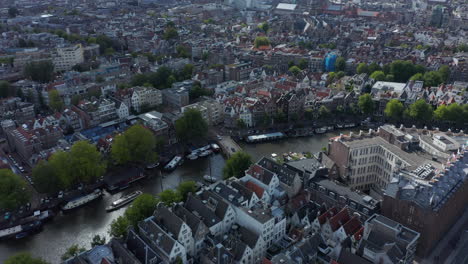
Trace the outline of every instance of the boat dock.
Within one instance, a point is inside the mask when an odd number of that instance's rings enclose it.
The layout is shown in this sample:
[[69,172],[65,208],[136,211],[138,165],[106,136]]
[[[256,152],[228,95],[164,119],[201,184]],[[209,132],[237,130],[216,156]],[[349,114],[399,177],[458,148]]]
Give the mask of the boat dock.
[[220,149],[221,147],[222,151],[227,157],[228,158],[236,152],[242,151],[242,148],[229,136],[223,136],[219,141]]

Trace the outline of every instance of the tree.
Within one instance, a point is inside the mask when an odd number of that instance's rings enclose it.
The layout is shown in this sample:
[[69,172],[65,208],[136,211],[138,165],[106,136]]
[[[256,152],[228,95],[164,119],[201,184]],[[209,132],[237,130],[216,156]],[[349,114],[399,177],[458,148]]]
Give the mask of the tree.
[[112,56],[115,52],[115,50],[111,47],[107,48],[106,48],[104,52],[104,55],[107,56]]
[[244,176],[245,171],[249,168],[252,163],[251,156],[248,154],[244,152],[236,152],[227,160],[224,168],[223,169],[223,174],[225,179],[233,177],[239,178],[243,176]]
[[321,106],[320,107],[318,113],[319,118],[323,119],[328,118],[331,114],[330,110],[324,105],[323,105]]
[[5,98],[11,96],[13,91],[12,90],[10,83],[6,81],[0,81],[0,98]]
[[49,98],[49,104],[50,108],[56,112],[60,112],[63,109],[64,105],[62,100],[57,90],[52,90],[48,92]]
[[24,74],[26,77],[30,78],[34,81],[40,82],[42,83],[46,83],[50,82],[53,78],[54,64],[50,61],[40,61],[38,62],[32,62],[28,63],[25,65]]
[[372,100],[372,98],[370,94],[367,93],[360,96],[359,97],[358,101],[358,105],[360,109],[363,114],[368,115],[372,114],[372,113],[374,109],[374,104]]
[[[376,71],[381,71],[382,69],[380,65],[375,62],[372,62],[368,67],[368,73],[371,74]],[[383,71],[386,73],[388,72]]]
[[178,37],[178,31],[173,27],[167,27],[163,35],[163,37],[165,40],[169,40],[174,39]]
[[247,127],[247,126],[243,119],[237,119],[236,124],[239,129],[243,129]]
[[189,58],[190,56],[188,49],[184,46],[182,45],[178,45],[176,48],[177,56],[183,58]]
[[261,23],[258,27],[260,28],[258,29],[260,29],[266,34],[268,33],[269,29],[269,24],[266,22]]
[[35,184],[35,187],[38,192],[50,194],[51,193],[55,193],[66,187],[64,183],[57,173],[57,172],[52,165],[43,160],[42,160],[32,169],[32,177]]
[[157,199],[150,194],[143,194],[136,198],[133,202],[130,207],[128,207],[124,214],[128,221],[130,225],[137,226],[138,222],[152,215],[156,207],[157,203]]
[[76,183],[72,176],[72,174],[73,168],[69,165],[70,155],[68,152],[61,151],[57,151],[59,152],[54,153],[49,160],[49,163],[52,167],[55,173],[60,180],[63,184],[65,188],[69,188],[72,184]]
[[431,120],[433,115],[433,111],[432,106],[426,103],[423,99],[419,99],[414,103],[410,105],[409,110],[409,116],[415,120],[426,122],[430,121]]
[[176,121],[175,126],[176,134],[178,138],[184,141],[198,140],[199,139],[204,138],[207,132],[208,126],[206,122],[203,118],[200,111],[193,109],[189,109],[184,112],[181,118]]
[[70,246],[62,256],[61,259],[64,261],[77,256],[78,255],[83,252],[87,250],[86,249],[82,247],[80,247],[76,244],[72,244],[74,245]]
[[9,169],[0,169],[0,210],[12,210],[20,206],[25,204],[29,201],[30,197],[29,191],[26,191],[26,183],[19,175],[15,174]]
[[103,236],[102,238],[101,236],[97,234],[98,235],[96,235],[92,238],[91,247],[92,248],[96,247],[94,246],[104,245],[106,242],[106,238]]
[[289,70],[293,75],[297,76],[301,71],[301,69],[297,66],[293,66],[289,68]]
[[8,15],[13,18],[17,16],[19,13],[18,9],[15,7],[10,7],[8,10]]
[[307,67],[308,69],[308,61],[306,59],[302,58],[303,59],[300,59],[297,66],[302,70],[306,69]]
[[118,218],[113,220],[110,226],[109,233],[110,236],[117,238],[123,238],[126,236],[128,228],[129,228],[130,224],[128,220],[125,216],[119,216]]
[[156,140],[152,132],[146,128],[138,124],[131,127],[122,134],[117,136],[111,148],[111,155],[114,160],[119,164],[125,164],[130,162],[139,163],[154,163],[158,158],[156,153],[154,150],[156,146]]
[[424,85],[427,86],[431,87],[433,86],[437,86],[443,82],[443,79],[440,73],[436,71],[425,72],[423,79],[424,79]]
[[12,256],[8,258],[5,262],[5,264],[48,264],[48,263],[40,258],[36,258],[32,257],[30,253],[23,252],[25,253],[19,253]]
[[402,103],[397,99],[391,99],[387,104],[385,109],[384,111],[385,115],[391,119],[391,120],[396,121],[402,118],[403,110],[404,112],[404,107]]
[[195,193],[197,189],[196,182],[194,181],[185,181],[178,185],[177,190],[183,201],[185,201],[186,200],[189,193]]
[[412,81],[423,81],[424,78],[422,77],[424,77],[422,73],[417,73],[413,75],[410,79]]
[[259,36],[255,38],[254,43],[255,48],[258,48],[262,46],[269,46],[270,44],[270,42],[268,38],[263,36]]
[[342,57],[338,57],[335,63],[335,70],[338,71],[345,71],[346,67],[346,62],[344,58]]
[[445,121],[449,120],[449,110],[448,110],[446,105],[442,104],[441,106],[440,104],[434,112],[434,118],[437,120],[441,121]]
[[374,79],[376,81],[384,81],[386,77],[384,72],[382,71],[377,71],[373,72],[370,76],[370,78]]
[[95,146],[86,141],[78,141],[71,147],[69,165],[73,168],[72,173],[74,180],[80,182],[91,183],[103,175],[106,169],[106,165],[104,162],[100,153]]
[[181,79],[185,80],[190,79],[192,78],[192,74],[194,69],[194,65],[192,64],[185,64],[180,74],[181,78]]
[[158,196],[161,202],[165,204],[167,206],[171,206],[175,203],[182,201],[182,197],[179,192],[175,191],[171,189],[167,189],[158,194]]
[[450,73],[450,68],[446,65],[444,65],[440,67],[438,71],[442,79],[442,83],[443,82],[447,83],[450,77],[451,71]]
[[77,94],[75,95],[73,95],[71,99],[71,100],[72,105],[76,105],[74,106],[78,105],[81,100],[81,96]]
[[357,73],[360,74],[364,73],[368,73],[369,69],[367,64],[365,63],[359,63],[357,67]]

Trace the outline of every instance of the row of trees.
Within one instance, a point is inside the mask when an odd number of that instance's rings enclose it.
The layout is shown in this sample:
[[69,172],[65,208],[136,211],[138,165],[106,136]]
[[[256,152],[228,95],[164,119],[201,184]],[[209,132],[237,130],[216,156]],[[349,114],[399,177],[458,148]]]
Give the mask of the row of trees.
[[371,78],[377,81],[385,81],[406,82],[409,80],[419,80],[424,81],[426,86],[436,86],[444,82],[447,82],[450,76],[450,71],[449,67],[445,65],[440,67],[439,71],[427,71],[423,65],[414,64],[410,61],[396,60],[389,64],[387,64],[382,67],[375,62],[370,64],[362,63],[358,64],[357,69],[358,74],[365,73],[369,74]]
[[33,168],[32,175],[36,189],[42,193],[52,193],[72,187],[80,183],[91,183],[95,181],[104,174],[106,167],[106,163],[101,155],[97,150],[95,146],[85,141],[79,141],[74,144],[69,152],[60,151],[53,154],[50,158],[48,162],[44,161],[40,161],[37,166]]
[[129,163],[138,164],[143,164],[152,163],[157,162],[158,156],[155,150],[157,146],[157,141],[152,132],[148,129],[140,125],[134,125],[121,134],[116,137],[111,149],[111,157],[118,165],[124,165]]
[[174,71],[167,67],[161,67],[155,72],[134,75],[132,78],[131,83],[132,86],[147,86],[154,87],[158,89],[163,89],[171,87],[174,82],[186,80],[191,78],[193,72],[194,66],[191,64],[186,64],[181,71]]
[[14,173],[8,169],[0,169],[0,211],[4,210],[9,211],[14,209],[29,202],[30,198],[30,193],[27,189],[27,182],[18,175]]
[[197,188],[195,181],[187,181],[181,183],[175,190],[171,189],[168,189],[159,193],[157,197],[155,197],[149,194],[142,194],[128,207],[123,215],[112,221],[109,231],[109,234],[113,237],[120,238],[126,236],[128,228],[132,226],[136,227],[139,222],[152,215],[155,210],[158,203],[162,203],[168,206],[186,199],[189,193],[195,193]]
[[[391,99],[386,105],[384,112],[385,116],[394,122],[405,120],[412,120],[415,122],[421,123],[428,122],[434,119],[435,120],[443,122],[451,122],[455,124],[463,125],[468,119],[468,105],[460,105],[456,103],[448,105],[439,105],[434,111],[434,107],[422,99],[420,99],[406,107],[404,105],[399,99]],[[362,113],[369,116],[373,114],[375,106],[370,95],[368,94],[360,95],[358,105]]]

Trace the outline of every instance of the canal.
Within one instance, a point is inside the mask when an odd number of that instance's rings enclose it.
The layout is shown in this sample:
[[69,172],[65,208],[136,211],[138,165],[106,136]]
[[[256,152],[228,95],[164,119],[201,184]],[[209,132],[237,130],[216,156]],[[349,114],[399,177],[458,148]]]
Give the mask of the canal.
[[[0,242],[0,263],[4,262],[8,257],[16,253],[26,251],[31,252],[34,256],[41,257],[52,264],[60,263],[60,258],[67,248],[74,244],[89,249],[92,237],[97,234],[108,237],[108,229],[111,222],[124,213],[125,207],[107,214],[104,208],[121,196],[122,193],[111,195],[107,193],[103,198],[88,205],[66,214],[61,214],[45,225],[43,231],[24,240]],[[175,188],[180,182],[189,180],[202,181],[203,175],[210,173],[210,166],[212,175],[216,177],[222,177],[222,171],[225,161],[221,154],[217,154],[206,158],[200,158],[194,161],[186,160],[184,164],[169,174],[163,174],[164,178],[154,176],[144,180],[124,192],[131,192],[135,190],[141,190],[146,193],[157,194],[163,189]],[[325,134],[307,137],[286,139],[274,142],[255,144],[240,143],[241,147],[253,157],[253,162],[264,156],[269,156],[273,153],[281,154],[287,152],[317,152],[326,146],[329,138],[337,135],[339,131]]]

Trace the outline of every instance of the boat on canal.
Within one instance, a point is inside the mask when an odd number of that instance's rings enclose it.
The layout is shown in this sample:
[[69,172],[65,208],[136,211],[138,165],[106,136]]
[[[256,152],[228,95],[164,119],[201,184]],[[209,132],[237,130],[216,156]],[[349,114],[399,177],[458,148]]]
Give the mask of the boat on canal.
[[100,189],[97,189],[93,192],[88,194],[74,199],[68,202],[60,208],[64,211],[68,211],[79,207],[89,203],[99,198],[103,195],[102,191]]
[[153,169],[159,166],[160,163],[158,162],[150,164],[149,163],[146,167],[146,169]]
[[191,152],[190,154],[186,156],[189,160],[196,160],[198,157],[198,153],[194,152]]
[[30,235],[37,232],[41,229],[43,223],[39,220],[31,220],[33,221],[26,222],[19,224],[0,230],[0,239],[6,239],[11,238],[20,239]]
[[178,155],[176,155],[169,163],[165,165],[164,169],[168,171],[174,170],[177,166],[182,164],[183,160],[182,156]]
[[284,133],[280,132],[274,132],[276,133],[272,133],[257,135],[252,135],[247,137],[246,140],[249,143],[253,143],[267,141],[281,139],[286,137],[286,135]]
[[201,157],[205,157],[212,154],[213,152],[210,150],[206,150],[202,152],[202,154],[201,152],[199,156]]
[[120,208],[128,204],[134,200],[143,193],[140,191],[136,191],[129,194],[123,196],[117,200],[113,202],[112,203],[112,204],[107,207],[106,206],[106,211],[109,212]]
[[213,183],[214,183],[218,180],[216,178],[210,175],[204,175],[203,178],[206,182]]
[[319,127],[321,128],[316,128],[315,131],[316,134],[323,134],[327,132],[328,127]]

